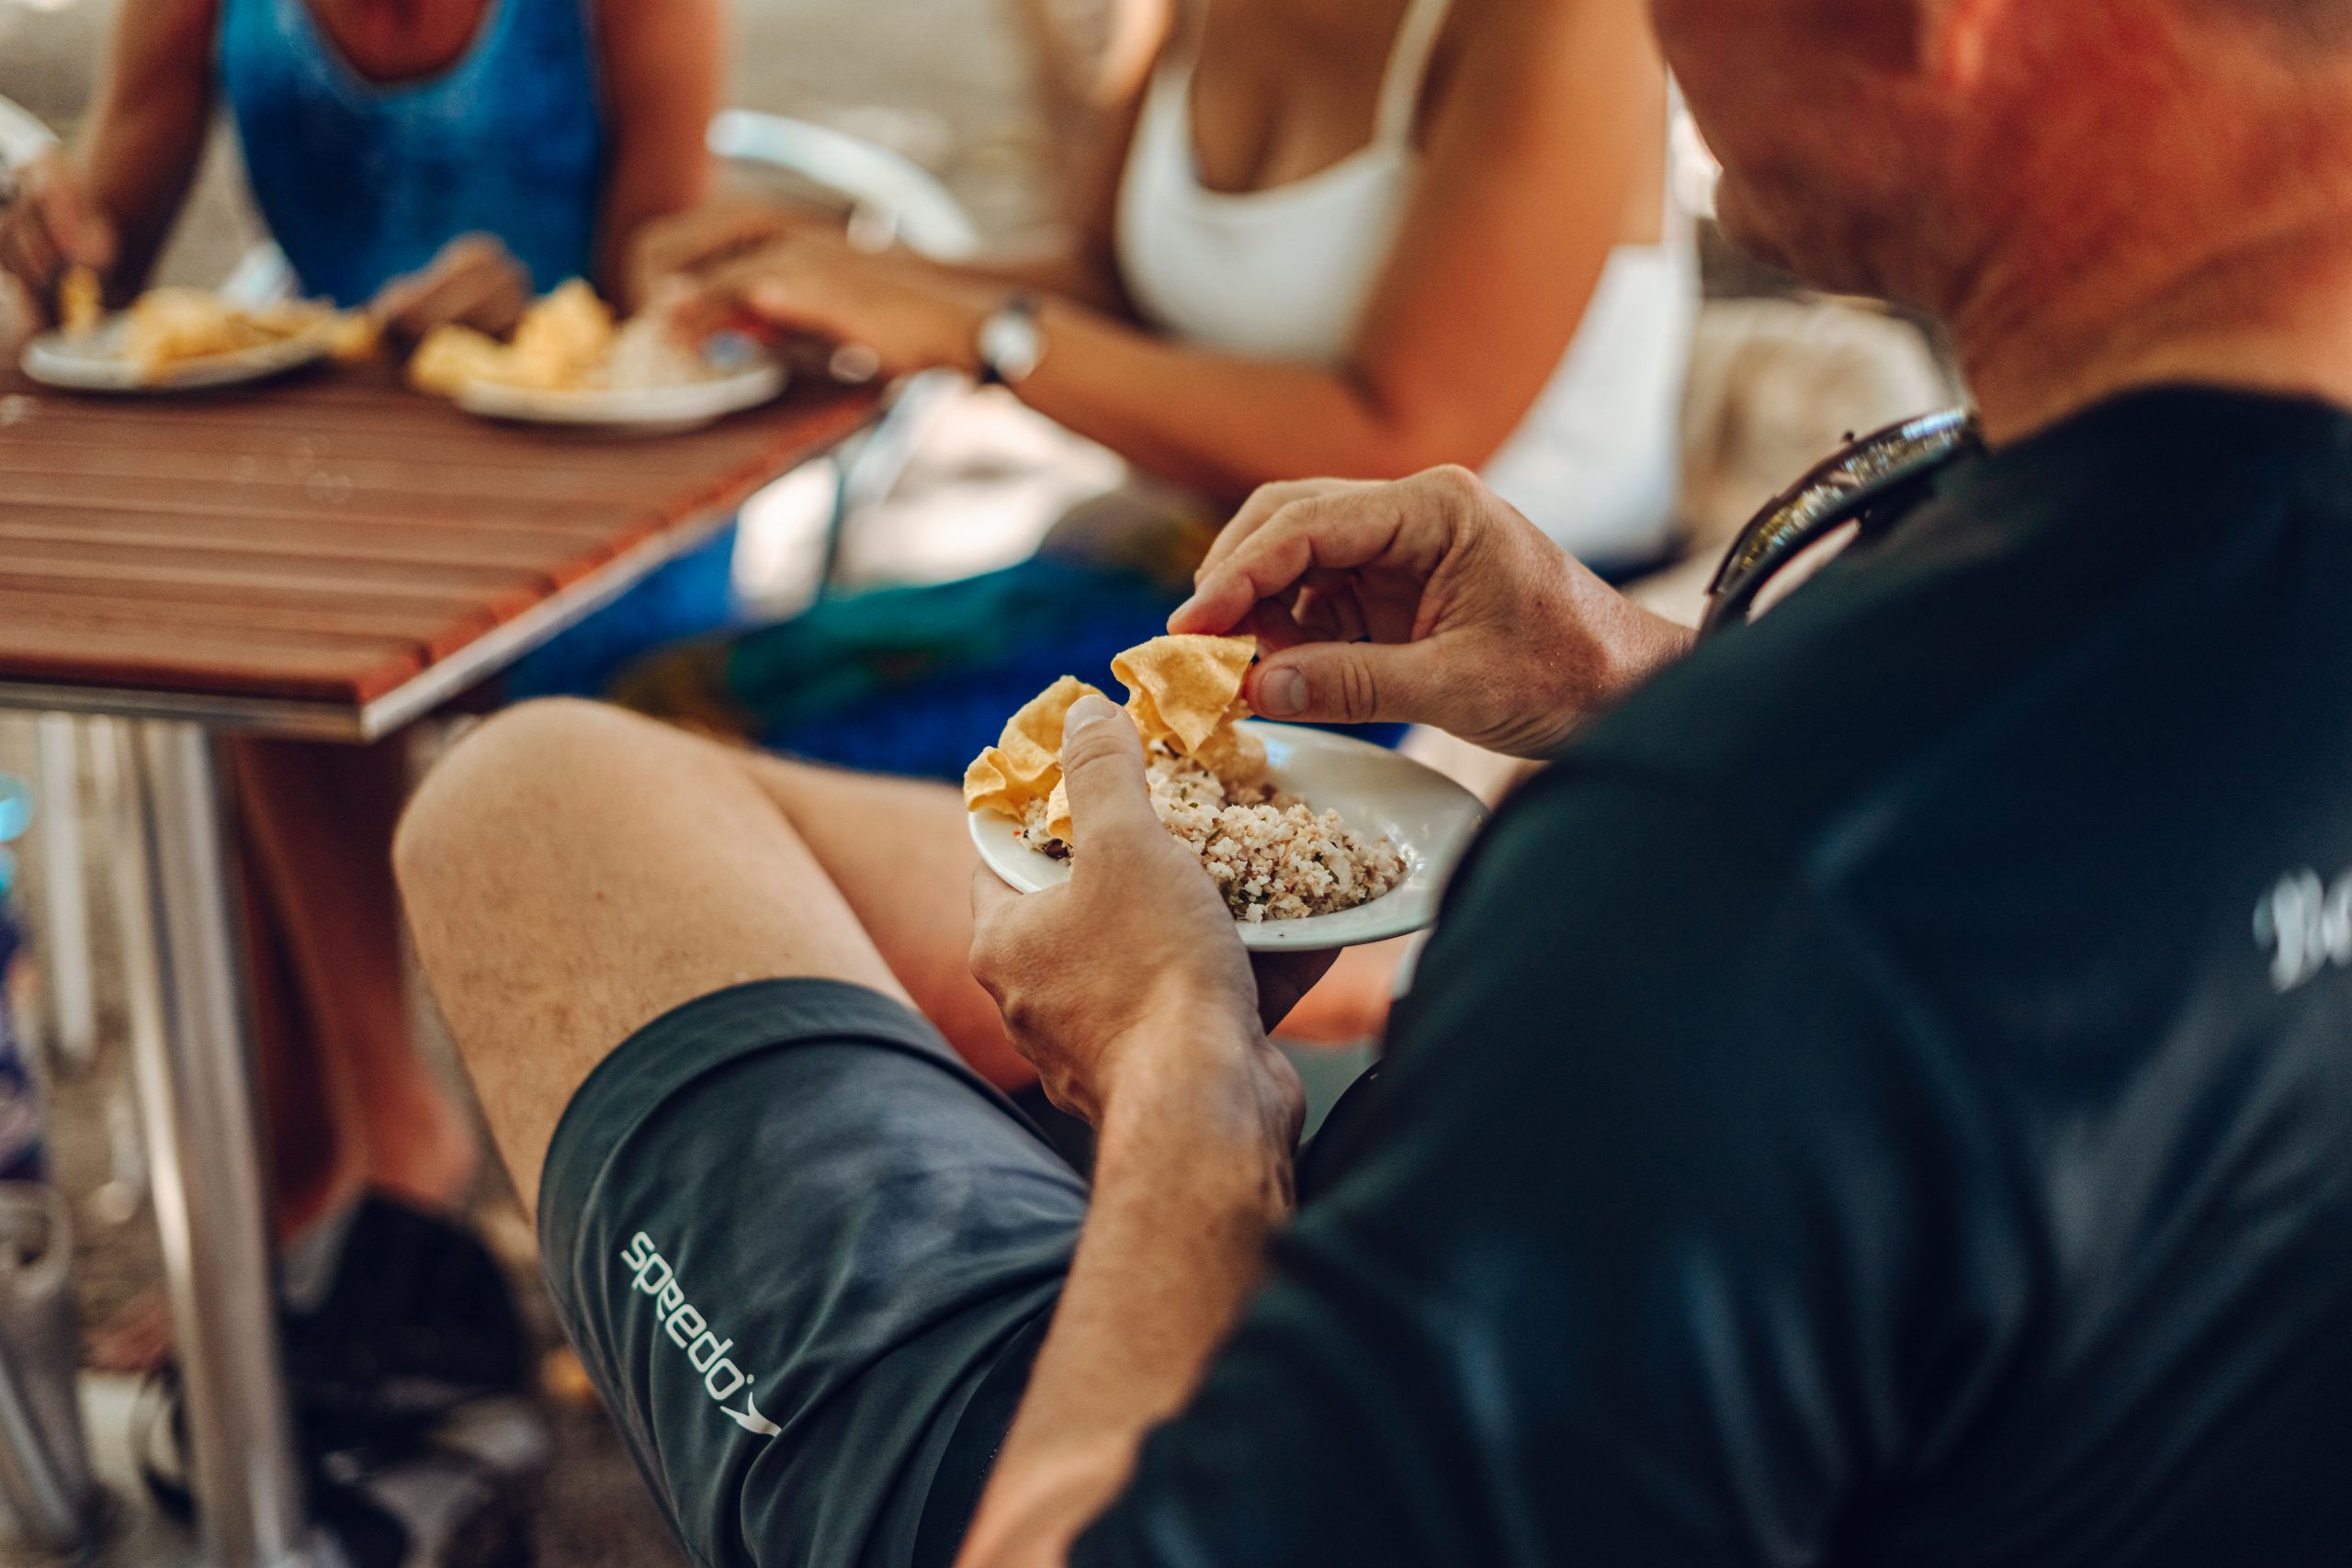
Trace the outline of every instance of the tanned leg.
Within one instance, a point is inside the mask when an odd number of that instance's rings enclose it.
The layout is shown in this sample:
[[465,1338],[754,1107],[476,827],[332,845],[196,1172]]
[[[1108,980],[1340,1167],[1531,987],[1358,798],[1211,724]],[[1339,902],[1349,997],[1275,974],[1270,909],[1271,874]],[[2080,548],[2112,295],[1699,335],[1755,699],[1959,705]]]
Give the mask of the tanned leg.
[[[292,742],[242,741],[232,750],[243,820],[251,840],[255,903],[288,964],[300,1005],[287,1021],[301,1028],[265,1052],[265,1074],[318,1079],[316,1104],[336,1119],[332,1136],[355,1151],[368,1186],[427,1210],[457,1203],[470,1186],[479,1160],[476,1134],[463,1109],[419,1049],[408,1016],[398,899],[390,867],[391,840],[407,786],[405,736],[364,747]],[[281,1169],[302,1138],[322,1135],[281,1118],[274,1132]],[[303,1217],[287,1214],[287,1229],[299,1228]]]
[[[464,1055],[527,1214],[535,1211],[540,1168],[558,1119],[588,1072],[633,1032],[687,1000],[751,980],[801,976],[834,977],[913,1000],[788,814],[790,771],[621,711],[562,700],[526,705],[497,716],[459,744],[421,788],[399,832],[394,858],[421,961]],[[932,898],[944,898],[946,886],[902,840],[900,870]]]

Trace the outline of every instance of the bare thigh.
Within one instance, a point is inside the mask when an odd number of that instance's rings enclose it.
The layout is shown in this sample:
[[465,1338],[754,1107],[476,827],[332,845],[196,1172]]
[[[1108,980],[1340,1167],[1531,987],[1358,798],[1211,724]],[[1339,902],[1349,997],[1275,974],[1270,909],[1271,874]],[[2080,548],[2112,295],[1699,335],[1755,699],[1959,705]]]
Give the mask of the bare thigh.
[[969,888],[978,859],[960,791],[946,784],[865,774],[746,753],[745,764],[782,810],[915,1003],[981,1075],[1008,1090],[1035,1081],[1035,1071],[1014,1053],[1004,1032],[1000,1010],[969,973],[972,924]]
[[496,717],[459,745],[425,783],[402,824],[394,856],[420,958],[469,1066],[503,1154],[531,1213],[542,1161],[558,1120],[579,1085],[607,1053],[644,1024],[693,998],[751,980],[808,976],[842,979],[912,1000],[843,896],[742,754],[639,717],[583,703],[530,704]]

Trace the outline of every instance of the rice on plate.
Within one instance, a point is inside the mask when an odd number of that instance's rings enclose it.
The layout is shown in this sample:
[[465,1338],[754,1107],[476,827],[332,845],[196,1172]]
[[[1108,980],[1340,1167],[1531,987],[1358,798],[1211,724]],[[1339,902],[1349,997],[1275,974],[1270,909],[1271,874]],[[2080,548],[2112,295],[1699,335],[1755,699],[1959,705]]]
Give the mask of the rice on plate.
[[[1126,712],[1144,738],[1152,803],[1163,826],[1195,852],[1237,919],[1253,925],[1354,909],[1395,889],[1408,874],[1408,860],[1389,839],[1351,829],[1336,811],[1320,812],[1270,783],[1265,746],[1237,724],[1251,712],[1238,693],[1255,652],[1254,638],[1187,636],[1159,637],[1118,656],[1112,670],[1130,693]],[[1053,859],[1069,859],[1079,849],[1058,759],[1061,729],[1070,705],[1097,689],[1067,675],[1013,716],[999,742],[972,762],[965,780],[967,807],[1008,816],[1019,823],[1019,841]]]

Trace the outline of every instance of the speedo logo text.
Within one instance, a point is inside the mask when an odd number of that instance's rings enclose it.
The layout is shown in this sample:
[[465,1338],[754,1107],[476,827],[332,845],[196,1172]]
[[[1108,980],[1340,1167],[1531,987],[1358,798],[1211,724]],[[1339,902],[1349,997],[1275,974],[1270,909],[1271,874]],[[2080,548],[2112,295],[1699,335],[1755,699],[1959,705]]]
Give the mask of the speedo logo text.
[[[633,1289],[654,1300],[657,1314],[654,1331],[657,1341],[666,1338],[701,1377],[704,1390],[721,1413],[747,1431],[763,1438],[776,1436],[782,1428],[759,1411],[750,1388],[756,1380],[729,1356],[735,1341],[721,1337],[704,1314],[687,1300],[674,1266],[662,1255],[652,1237],[639,1231],[618,1258],[633,1274]],[[730,1407],[726,1402],[741,1393],[743,1408]]]

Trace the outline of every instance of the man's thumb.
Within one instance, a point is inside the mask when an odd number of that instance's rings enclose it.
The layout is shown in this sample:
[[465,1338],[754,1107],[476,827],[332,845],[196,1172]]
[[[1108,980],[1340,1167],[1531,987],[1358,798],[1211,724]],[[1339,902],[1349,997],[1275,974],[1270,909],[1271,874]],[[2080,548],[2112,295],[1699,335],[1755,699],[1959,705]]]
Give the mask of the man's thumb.
[[1100,695],[1088,695],[1074,703],[1065,717],[1061,763],[1078,846],[1083,851],[1108,844],[1127,834],[1159,831],[1157,817],[1151,807],[1140,735],[1127,714]]
[[1360,643],[1317,643],[1300,646],[1264,659],[1252,672],[1247,696],[1255,711],[1271,719],[1329,723],[1421,722],[1430,718],[1429,650],[1425,646]]

